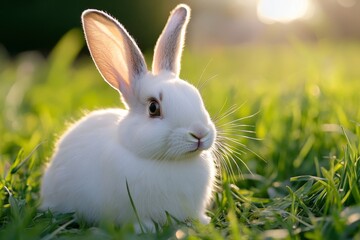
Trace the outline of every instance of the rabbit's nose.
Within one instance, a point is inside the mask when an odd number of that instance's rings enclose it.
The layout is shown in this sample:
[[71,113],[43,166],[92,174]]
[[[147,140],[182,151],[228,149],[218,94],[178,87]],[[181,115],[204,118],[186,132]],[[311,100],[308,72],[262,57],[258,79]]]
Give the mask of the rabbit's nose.
[[189,134],[194,138],[200,140],[204,138],[208,135],[210,130],[202,124],[200,123],[193,123],[189,130]]
[[200,140],[204,138],[208,135],[208,132],[199,134],[200,133],[197,133],[189,132],[190,136],[198,140]]

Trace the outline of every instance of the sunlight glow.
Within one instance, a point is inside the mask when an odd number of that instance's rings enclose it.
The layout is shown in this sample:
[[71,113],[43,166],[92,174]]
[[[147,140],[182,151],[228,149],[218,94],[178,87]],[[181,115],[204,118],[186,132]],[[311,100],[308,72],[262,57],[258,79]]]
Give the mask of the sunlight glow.
[[270,24],[276,22],[288,23],[288,22],[305,17],[308,12],[310,3],[309,4],[309,0],[259,0],[257,7],[257,14],[259,18],[262,22]]
[[349,8],[354,6],[356,4],[356,0],[337,0],[337,1],[341,6]]

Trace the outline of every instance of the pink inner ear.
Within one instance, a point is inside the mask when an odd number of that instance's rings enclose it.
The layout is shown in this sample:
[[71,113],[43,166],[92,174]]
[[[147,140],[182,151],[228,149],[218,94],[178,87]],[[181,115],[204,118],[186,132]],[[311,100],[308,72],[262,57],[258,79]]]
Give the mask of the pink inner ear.
[[138,91],[134,89],[139,87],[137,83],[142,76],[146,74],[147,70],[146,64],[143,56],[138,47],[131,37],[119,22],[105,13],[97,10],[87,10],[82,14],[84,32],[85,32],[87,43],[92,57],[99,71],[105,80],[114,88],[121,92],[123,98],[128,106],[129,105],[136,104],[137,98],[134,94]]
[[118,90],[122,91],[121,86],[130,86],[130,78],[128,54],[128,43],[124,38],[121,28],[112,20],[104,17],[104,16],[97,13],[89,13],[84,18],[84,28],[89,49],[93,59],[98,69],[106,81],[113,87]]

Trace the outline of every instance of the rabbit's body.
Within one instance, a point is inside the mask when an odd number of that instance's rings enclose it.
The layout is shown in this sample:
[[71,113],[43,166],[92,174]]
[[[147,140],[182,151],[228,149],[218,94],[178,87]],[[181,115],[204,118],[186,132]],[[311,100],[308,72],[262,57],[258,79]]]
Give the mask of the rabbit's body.
[[[121,223],[132,221],[136,222],[134,210],[130,202],[129,194],[131,194],[136,209],[143,224],[149,228],[153,227],[152,220],[156,221],[161,224],[166,222],[166,212],[182,221],[189,219],[200,219],[202,223],[207,223],[208,219],[204,214],[204,210],[208,202],[203,199],[210,199],[212,190],[212,182],[215,176],[215,168],[213,164],[211,153],[206,151],[199,155],[185,160],[167,160],[159,161],[139,158],[120,144],[119,134],[127,111],[118,109],[108,109],[95,111],[87,115],[67,131],[60,140],[51,164],[44,175],[42,189],[44,201],[42,205],[42,209],[50,209],[56,212],[76,212],[90,222],[96,223],[101,219],[106,219]],[[93,144],[89,144],[89,139],[93,139]],[[126,187],[127,180],[129,188],[129,193]],[[113,139],[108,139],[109,135]]]
[[[212,150],[216,136],[216,129],[205,108],[200,95],[195,87],[179,78],[180,58],[184,41],[185,29],[189,19],[190,9],[185,5],[179,5],[172,13],[165,28],[156,45],[152,72],[148,71],[143,56],[135,43],[122,26],[114,19],[102,12],[95,10],[86,10],[82,16],[84,29],[88,46],[95,64],[104,78],[111,86],[119,91],[126,106],[126,110],[112,109],[94,111],[83,118],[68,129],[58,142],[53,156],[43,178],[41,190],[42,204],[40,208],[62,213],[75,212],[89,222],[95,223],[105,220],[113,221],[119,224],[130,222],[135,223],[136,231],[141,230],[135,212],[137,212],[141,224],[154,232],[154,221],[162,226],[166,221],[166,212],[180,221],[196,219],[208,224],[209,219],[205,214],[214,186],[216,171]],[[133,199],[134,208],[129,199]]]

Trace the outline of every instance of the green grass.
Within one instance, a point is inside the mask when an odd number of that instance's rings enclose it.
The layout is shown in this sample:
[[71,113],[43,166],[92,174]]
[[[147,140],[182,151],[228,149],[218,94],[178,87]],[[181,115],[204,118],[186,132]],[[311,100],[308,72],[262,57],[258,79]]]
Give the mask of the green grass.
[[70,31],[59,43],[46,60],[37,52],[20,54],[14,58],[8,57],[4,51],[0,51],[0,162],[1,183],[0,202],[0,239],[50,239],[54,238],[115,239],[149,238],[158,239],[178,238],[197,239],[305,239],[343,239],[360,238],[360,163],[359,159],[360,141],[360,43],[322,42],[305,44],[293,41],[285,45],[244,45],[237,48],[220,48],[207,52],[186,51],[183,58],[182,77],[197,85],[199,81],[205,83],[201,91],[208,110],[214,117],[222,107],[241,106],[238,111],[223,121],[229,121],[254,114],[252,118],[245,118],[242,123],[253,125],[255,133],[249,136],[263,139],[259,141],[243,138],[239,138],[250,150],[241,157],[253,173],[248,172],[243,164],[239,163],[241,170],[232,181],[224,172],[222,187],[216,194],[208,213],[212,220],[210,225],[205,226],[194,223],[193,227],[181,223],[166,226],[162,232],[136,236],[131,226],[116,226],[108,223],[95,227],[87,226],[84,222],[75,223],[71,214],[59,215],[38,212],[40,178],[46,163],[51,155],[55,139],[65,130],[69,123],[81,117],[84,110],[121,106],[118,94],[102,81],[89,57],[77,57],[84,44],[80,31]]

